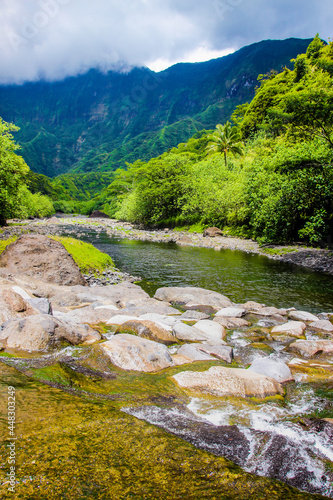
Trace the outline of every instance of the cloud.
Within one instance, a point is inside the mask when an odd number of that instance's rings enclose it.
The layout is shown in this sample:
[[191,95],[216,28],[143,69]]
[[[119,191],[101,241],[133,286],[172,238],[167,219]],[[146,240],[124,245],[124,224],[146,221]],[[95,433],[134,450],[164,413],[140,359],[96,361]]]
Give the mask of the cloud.
[[318,31],[323,38],[329,38],[332,24],[331,0],[269,0],[136,0],[43,0],[2,0],[0,15],[0,83],[19,83],[40,79],[55,80],[87,71],[90,67],[98,67],[104,70],[112,69],[120,63],[130,66],[148,65],[153,68],[163,68],[175,62],[207,59],[221,55],[248,44],[267,38],[313,37]]

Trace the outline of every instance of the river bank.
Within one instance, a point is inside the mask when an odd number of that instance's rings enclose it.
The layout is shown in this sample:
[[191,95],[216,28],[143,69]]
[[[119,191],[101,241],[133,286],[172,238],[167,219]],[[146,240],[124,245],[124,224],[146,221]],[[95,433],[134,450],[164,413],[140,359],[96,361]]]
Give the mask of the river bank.
[[108,235],[131,240],[147,241],[159,243],[173,242],[178,245],[202,248],[209,248],[219,251],[223,249],[238,250],[251,254],[256,254],[268,257],[270,259],[305,267],[315,271],[333,275],[333,251],[324,249],[307,247],[302,245],[268,245],[262,248],[256,241],[230,236],[204,236],[200,233],[184,231],[175,231],[170,229],[156,230],[142,229],[130,223],[109,219],[92,219],[81,216],[64,216],[40,220],[18,221],[20,220],[9,221],[9,226],[2,228],[3,232],[0,235],[0,239],[4,239],[14,235],[20,235],[28,232],[42,234],[61,234],[61,226],[75,226],[76,237],[80,237],[81,228],[89,228],[98,232],[106,231]]

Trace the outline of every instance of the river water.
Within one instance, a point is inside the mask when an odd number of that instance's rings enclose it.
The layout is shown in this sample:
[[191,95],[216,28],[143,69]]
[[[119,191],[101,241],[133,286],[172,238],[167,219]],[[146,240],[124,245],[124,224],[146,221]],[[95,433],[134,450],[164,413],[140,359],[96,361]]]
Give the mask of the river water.
[[[189,414],[176,408],[164,408],[149,406],[138,408],[123,408],[125,412],[174,434],[208,451],[230,458],[247,471],[281,480],[303,490],[333,498],[333,474],[331,470],[333,459],[333,444],[332,436],[326,427],[319,429],[312,425],[318,416],[330,414],[332,385],[323,380],[319,383],[309,383],[300,376],[288,388],[286,396],[283,401],[256,402],[209,397],[193,397],[187,407]],[[237,303],[253,300],[277,307],[291,307],[316,313],[333,311],[333,278],[328,276],[252,254],[248,254],[238,251],[180,247],[172,243],[162,244],[110,237],[106,233],[90,232],[79,238],[88,241],[111,256],[120,270],[142,278],[140,284],[151,296],[160,286],[196,286],[218,291]],[[288,362],[294,357],[278,344],[271,355],[252,348],[246,331],[240,329],[228,334],[227,342],[233,346],[235,358],[239,366],[245,367],[257,357],[269,356],[273,359]],[[248,450],[238,460],[232,447],[229,456],[224,444],[201,434],[203,426],[208,436],[220,430],[233,429],[236,425]],[[326,357],[325,362],[332,364],[333,360]]]
[[217,251],[210,249],[190,247],[181,247],[173,243],[156,243],[110,237],[105,233],[90,232],[81,237],[112,257],[117,267],[121,270],[143,278],[140,284],[151,295],[161,286],[196,286],[220,292],[236,303],[240,303],[252,300],[271,306],[288,308],[293,307],[315,313],[333,311],[333,278],[301,267],[283,263],[255,254],[250,254],[240,251],[225,250]]

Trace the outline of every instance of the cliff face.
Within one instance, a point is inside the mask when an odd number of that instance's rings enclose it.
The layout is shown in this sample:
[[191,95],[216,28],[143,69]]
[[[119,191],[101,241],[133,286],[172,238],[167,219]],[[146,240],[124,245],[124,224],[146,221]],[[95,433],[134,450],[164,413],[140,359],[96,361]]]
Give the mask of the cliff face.
[[105,74],[97,70],[59,82],[47,82],[41,81],[22,85],[0,86],[0,115],[4,120],[16,123],[21,129],[16,138],[22,147],[22,155],[32,170],[51,176],[70,171],[75,172],[106,171],[113,170],[139,158],[148,159],[161,153],[194,135],[198,130],[214,128],[217,123],[226,121],[237,105],[252,99],[257,85],[257,75],[274,69],[278,71],[286,65],[291,65],[290,60],[306,50],[310,40],[290,39],[282,41],[265,41],[251,45],[222,58],[202,63],[188,64],[178,64],[160,73],[155,73],[146,68],[135,68],[128,73],[109,72]]

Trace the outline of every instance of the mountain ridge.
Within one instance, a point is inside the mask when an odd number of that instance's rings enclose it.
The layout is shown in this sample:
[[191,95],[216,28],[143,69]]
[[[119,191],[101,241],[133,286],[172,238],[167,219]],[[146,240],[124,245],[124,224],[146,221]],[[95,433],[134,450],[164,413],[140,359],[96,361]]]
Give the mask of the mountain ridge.
[[290,60],[305,51],[311,40],[292,38],[285,40],[265,40],[245,47],[224,57],[200,63],[178,63],[157,74],[148,68],[133,68],[129,73],[103,72],[93,69],[82,75],[69,77],[59,82],[32,82],[21,85],[0,85],[0,115],[4,120],[16,123],[21,129],[15,136],[22,147],[21,153],[32,170],[52,177],[67,172],[77,173],[114,170],[138,159],[148,160],[185,141],[201,130],[214,128],[216,124],[228,120],[236,106],[252,99],[257,85],[257,74],[281,69],[290,64]]

